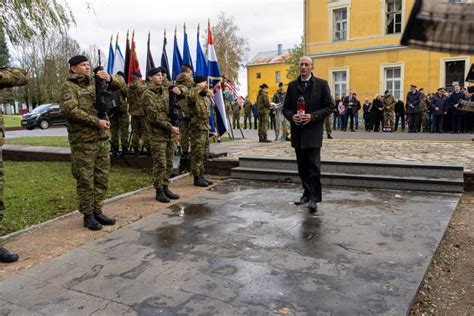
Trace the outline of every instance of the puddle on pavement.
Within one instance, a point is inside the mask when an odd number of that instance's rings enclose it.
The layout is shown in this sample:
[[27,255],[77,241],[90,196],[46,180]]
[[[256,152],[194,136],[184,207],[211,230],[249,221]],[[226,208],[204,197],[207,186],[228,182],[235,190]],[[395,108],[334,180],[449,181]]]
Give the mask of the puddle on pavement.
[[321,227],[321,220],[319,217],[307,216],[304,220],[301,225],[301,236],[303,241],[315,241],[320,239],[321,235],[320,229]]
[[172,213],[170,216],[189,217],[204,217],[209,215],[213,213],[213,209],[209,207],[204,204],[182,204],[178,203],[169,207]]

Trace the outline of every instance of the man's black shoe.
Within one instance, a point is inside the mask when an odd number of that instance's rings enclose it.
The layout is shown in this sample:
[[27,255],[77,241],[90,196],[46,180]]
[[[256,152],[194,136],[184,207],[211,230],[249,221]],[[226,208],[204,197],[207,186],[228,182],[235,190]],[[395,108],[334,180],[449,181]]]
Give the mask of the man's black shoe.
[[114,225],[116,222],[117,221],[113,218],[107,216],[101,212],[94,212],[94,216],[97,221],[98,222],[102,225]]
[[310,212],[314,212],[313,213],[317,211],[318,210],[317,203],[315,200],[310,200],[308,206],[308,207],[310,210]]
[[162,189],[157,189],[156,192],[156,200],[163,203],[169,203],[170,201],[170,200],[166,195]]
[[194,177],[194,186],[204,187],[208,187],[209,184],[200,177]]
[[168,185],[164,185],[163,187],[163,191],[168,198],[171,199],[179,199],[180,197],[179,195],[174,193],[169,190],[169,186]]
[[208,183],[208,185],[213,185],[214,183],[214,182],[208,179],[203,176],[201,176],[201,179]]
[[294,202],[295,205],[301,205],[305,204],[309,202],[309,197],[305,196],[302,196],[299,201]]
[[19,257],[18,256],[18,255],[9,251],[5,248],[1,246],[0,247],[0,262],[7,263],[11,263],[17,261]]
[[102,225],[98,222],[93,213],[89,214],[84,215],[84,227],[86,227],[91,230],[97,231],[102,229]]

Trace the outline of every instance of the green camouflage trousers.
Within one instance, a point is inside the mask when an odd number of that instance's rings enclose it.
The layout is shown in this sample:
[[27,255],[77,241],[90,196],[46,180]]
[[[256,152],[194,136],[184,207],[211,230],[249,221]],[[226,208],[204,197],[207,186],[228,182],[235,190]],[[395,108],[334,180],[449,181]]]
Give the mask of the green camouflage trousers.
[[249,129],[252,129],[252,114],[250,113],[245,113],[244,116],[244,127],[247,128],[247,120],[249,124]]
[[[119,150],[121,148],[128,148],[129,122],[129,118],[128,113],[121,113],[119,114],[115,114],[110,118],[111,140],[112,145],[113,149]],[[120,139],[120,143],[121,147],[119,147],[119,137]]]
[[0,224],[3,218],[4,213],[4,209],[5,211],[3,196],[4,181],[4,177],[3,158],[3,150],[1,145],[0,148]]
[[146,147],[150,146],[150,139],[149,135],[148,128],[145,117],[143,116],[132,116],[131,119],[131,127],[132,131],[131,132],[132,136],[131,145],[132,148],[136,148],[140,147],[140,134],[142,131],[143,135],[143,145]]
[[173,167],[173,158],[176,148],[176,137],[172,137],[170,141],[163,141],[151,139],[150,143],[152,152],[153,168],[152,172],[153,174],[153,182],[155,189],[159,189],[163,187],[163,185],[169,185],[170,181],[169,182],[170,177]]
[[258,134],[260,139],[267,139],[267,132],[269,124],[269,116],[268,114],[264,114],[260,112],[259,111],[259,116],[258,120],[259,120],[258,130]]
[[384,126],[382,127],[390,127],[392,130],[394,126],[394,117],[393,112],[384,112]]
[[189,152],[190,146],[190,119],[188,118],[184,118],[179,121],[180,127],[179,125],[180,133],[180,141],[181,147],[183,152]]
[[204,175],[204,167],[205,161],[208,155],[208,144],[209,132],[206,130],[192,130],[191,141],[191,150],[192,154],[191,161],[191,169],[192,175],[196,177]]
[[325,129],[327,134],[331,134],[332,131],[331,126],[331,116],[333,115],[328,115],[330,116],[325,117]]
[[79,211],[83,214],[89,214],[95,211],[101,211],[108,187],[108,178],[110,170],[110,159],[109,155],[110,147],[109,141],[105,140],[96,142],[71,145],[71,161],[72,173],[76,181],[76,186],[79,204]]
[[422,132],[426,132],[427,130],[427,121],[426,112],[422,111],[421,114],[421,130]]
[[233,116],[232,124],[232,128],[240,128],[240,111],[233,111],[233,113],[232,118]]

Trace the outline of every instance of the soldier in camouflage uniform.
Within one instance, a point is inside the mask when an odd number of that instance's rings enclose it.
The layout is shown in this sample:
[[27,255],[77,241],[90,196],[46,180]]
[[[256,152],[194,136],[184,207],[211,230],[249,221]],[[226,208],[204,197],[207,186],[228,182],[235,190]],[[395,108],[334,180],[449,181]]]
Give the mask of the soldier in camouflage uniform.
[[[167,87],[163,83],[163,69],[161,67],[150,69],[147,74],[149,82],[148,88],[144,92],[141,99],[144,106],[146,118],[150,133],[150,142],[152,151],[153,163],[153,175],[154,185],[156,192],[156,200],[163,203],[169,203],[171,199],[179,199],[179,195],[174,193],[169,190],[169,181],[173,166],[172,161],[172,157],[176,148],[175,138],[172,135],[179,135],[179,128],[171,124],[169,113],[169,92]],[[176,94],[180,96],[181,92],[177,86],[171,90]]]
[[192,174],[194,178],[194,185],[204,187],[205,187],[214,183],[204,177],[204,164],[208,154],[209,124],[210,110],[209,103],[211,98],[213,98],[213,93],[208,88],[206,77],[197,76],[194,80],[196,86],[191,91],[189,95],[190,99],[191,133],[191,149],[192,153],[191,168]]
[[143,93],[146,88],[146,86],[142,83],[140,81],[141,74],[136,70],[132,75],[132,82],[128,90],[128,96],[129,110],[131,117],[131,129],[132,127],[131,135],[132,133],[131,146],[135,154],[139,156],[140,150],[140,134],[143,133],[143,144],[146,149],[147,147],[147,154],[151,156],[151,152],[149,134],[147,125],[145,117],[145,113],[143,105],[140,100]]
[[180,122],[180,135],[181,147],[183,151],[182,159],[189,159],[190,137],[189,131],[190,127],[189,107],[189,103],[188,94],[194,84],[192,76],[192,67],[184,63],[181,68],[181,73],[177,76],[176,81],[176,85],[182,93],[177,96],[179,108],[180,108],[180,114],[179,118]]
[[[122,154],[129,154],[128,143],[129,127],[130,119],[128,110],[127,97],[128,90],[126,85],[124,85],[111,92],[116,95],[115,99],[118,103],[118,108],[113,111],[109,114],[110,121],[111,139],[112,152],[115,154],[121,147]],[[120,71],[116,73],[123,78],[125,78],[125,74]],[[119,138],[120,140],[120,147],[119,144]]]
[[240,114],[241,108],[237,101],[234,101],[232,104],[233,119],[233,123],[232,124],[234,129],[239,128],[240,128]]
[[[0,67],[0,90],[17,86],[22,86],[28,83],[29,78],[25,71],[17,68]],[[3,196],[3,186],[4,178],[3,163],[2,148],[4,141],[4,126],[3,113],[0,113],[0,126],[1,130],[0,141],[0,222],[2,221],[5,209],[4,205]],[[14,262],[18,260],[18,255],[9,251],[5,247],[0,246],[0,262],[9,263]]]
[[249,129],[252,129],[252,105],[250,101],[248,95],[245,99],[244,108],[244,129],[247,129],[247,119],[249,123]]
[[269,123],[270,103],[268,96],[268,85],[264,83],[260,87],[258,94],[256,103],[258,108],[258,113],[259,127],[258,132],[259,138],[259,142],[271,142],[267,137],[267,132]]
[[395,99],[391,94],[389,90],[386,90],[384,95],[383,102],[383,106],[384,124],[383,129],[388,128],[390,128],[390,132],[392,132],[394,127],[394,111],[396,103],[397,103]]
[[420,88],[419,91],[421,95],[420,105],[421,121],[421,130],[422,132],[426,132],[428,131],[427,126],[427,119],[428,105],[428,101],[427,97],[424,92],[424,88]]
[[[110,148],[109,140],[110,134],[110,121],[106,118],[99,118],[97,109],[95,107],[96,96],[95,83],[95,76],[91,76],[91,67],[86,56],[79,55],[71,58],[68,62],[70,66],[69,75],[62,87],[60,102],[60,107],[65,116],[71,150],[71,161],[72,173],[75,178],[79,204],[79,210],[84,216],[84,226],[92,230],[101,230],[103,225],[115,225],[115,219],[105,216],[101,211],[108,187],[108,177],[110,169],[110,158],[109,154]],[[115,89],[125,85],[123,78],[119,76],[110,76],[105,70],[99,70],[96,75],[105,81],[110,89]]]

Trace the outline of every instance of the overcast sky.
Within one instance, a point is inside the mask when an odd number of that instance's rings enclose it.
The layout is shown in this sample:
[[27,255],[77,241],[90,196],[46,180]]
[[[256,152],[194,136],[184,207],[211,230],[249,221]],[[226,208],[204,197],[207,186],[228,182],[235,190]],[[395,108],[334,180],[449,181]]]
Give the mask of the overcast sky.
[[[174,28],[178,26],[178,42],[182,54],[183,36],[183,23],[186,23],[191,55],[195,60],[197,24],[201,24],[201,34],[206,30],[208,18],[215,25],[218,14],[223,11],[227,16],[232,16],[240,30],[239,34],[247,39],[250,50],[245,59],[246,62],[259,52],[277,50],[277,44],[283,44],[283,49],[292,48],[298,43],[303,32],[303,0],[240,0],[236,1],[184,0],[156,1],[148,0],[103,0],[89,1],[93,6],[93,10],[88,10],[84,0],[69,0],[67,2],[72,10],[77,22],[77,26],[71,28],[70,35],[84,48],[94,44],[104,50],[106,57],[111,34],[119,33],[119,44],[123,53],[125,49],[125,40],[127,29],[135,30],[138,55],[142,69],[146,67],[146,44],[148,31],[151,31],[151,43],[152,53],[155,63],[159,63],[161,57],[163,38],[163,30],[167,29],[168,49],[168,56],[171,63]],[[240,90],[245,96],[247,87],[246,70],[241,68],[239,80],[241,84]],[[201,45],[208,44],[203,42],[201,37]]]

